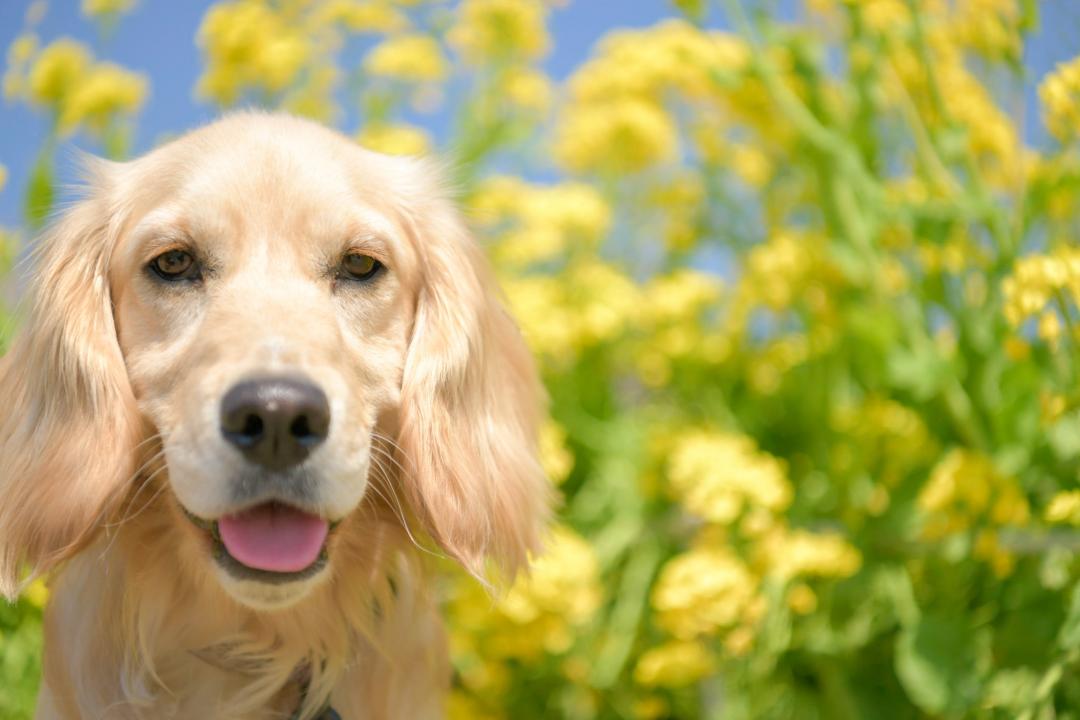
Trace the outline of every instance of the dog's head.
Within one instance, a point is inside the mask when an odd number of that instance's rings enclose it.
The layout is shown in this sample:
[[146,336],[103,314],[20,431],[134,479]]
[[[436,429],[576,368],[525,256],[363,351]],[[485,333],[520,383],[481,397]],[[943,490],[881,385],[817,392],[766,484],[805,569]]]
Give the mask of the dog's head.
[[328,534],[363,503],[374,462],[396,469],[396,487],[434,541],[476,573],[489,557],[513,568],[534,544],[546,504],[545,484],[534,453],[539,391],[533,366],[516,328],[501,306],[486,264],[427,163],[369,153],[338,134],[308,122],[282,116],[241,114],[205,127],[127,164],[93,162],[88,196],[65,213],[40,242],[23,326],[0,370],[0,586],[11,595],[25,566],[45,570],[83,547],[115,514],[134,483],[160,471],[188,521],[206,532],[205,559],[234,598],[253,606],[286,605],[299,600],[336,560],[326,553]]

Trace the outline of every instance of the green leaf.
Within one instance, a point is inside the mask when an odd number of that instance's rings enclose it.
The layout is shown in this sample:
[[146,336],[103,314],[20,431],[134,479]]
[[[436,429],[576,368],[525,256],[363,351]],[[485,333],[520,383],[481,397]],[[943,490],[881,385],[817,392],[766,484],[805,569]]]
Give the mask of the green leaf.
[[1062,649],[1071,650],[1080,648],[1080,583],[1073,588],[1070,597],[1069,605],[1066,616],[1058,635],[1058,644]]
[[25,212],[27,223],[32,230],[36,230],[42,227],[52,209],[55,200],[53,162],[51,150],[47,147],[39,156],[32,169],[28,184],[25,206]]
[[897,349],[888,359],[888,373],[890,382],[898,388],[909,391],[919,400],[928,400],[939,392],[943,384],[943,379],[950,375],[948,367],[930,348],[916,349]]
[[1047,429],[1046,436],[1050,445],[1060,460],[1065,461],[1080,457],[1080,413],[1072,412],[1061,418]]
[[895,649],[896,672],[904,689],[914,705],[929,713],[958,714],[971,709],[979,700],[985,674],[990,662],[990,639],[987,632],[972,630],[965,618],[958,616],[940,616],[928,615],[922,617],[917,623],[901,631]]

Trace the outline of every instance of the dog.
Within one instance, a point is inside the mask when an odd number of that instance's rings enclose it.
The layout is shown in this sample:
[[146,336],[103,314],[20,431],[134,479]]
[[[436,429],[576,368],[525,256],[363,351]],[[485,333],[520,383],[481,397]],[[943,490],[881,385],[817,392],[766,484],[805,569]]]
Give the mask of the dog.
[[548,517],[550,491],[537,457],[537,429],[545,404],[536,369],[520,333],[501,303],[494,276],[430,160],[380,155],[323,126],[283,114],[246,112],[227,116],[126,163],[88,159],[85,193],[46,230],[32,256],[22,327],[0,363],[0,590],[12,599],[31,577],[49,574],[43,671],[38,719],[263,718],[423,719],[440,717],[450,673],[431,577],[443,555],[479,578],[511,578],[535,551]]

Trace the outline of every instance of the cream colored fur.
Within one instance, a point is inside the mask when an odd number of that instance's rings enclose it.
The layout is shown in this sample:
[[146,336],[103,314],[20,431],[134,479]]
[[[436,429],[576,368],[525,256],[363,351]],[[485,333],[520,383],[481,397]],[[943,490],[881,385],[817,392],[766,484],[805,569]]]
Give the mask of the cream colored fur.
[[[30,572],[51,574],[44,671],[38,718],[285,718],[299,704],[297,668],[308,667],[312,680],[303,716],[308,717],[328,698],[345,720],[439,718],[448,672],[442,632],[429,586],[428,553],[444,553],[481,576],[491,561],[509,576],[524,564],[546,518],[549,497],[534,448],[541,396],[533,364],[513,323],[502,308],[487,265],[427,162],[378,155],[325,128],[287,116],[245,113],[227,117],[127,164],[91,161],[86,196],[63,214],[38,244],[22,330],[0,365],[0,590],[13,597]],[[265,372],[299,373],[321,386],[332,401],[331,435],[306,463],[314,492],[308,509],[340,522],[328,540],[329,568],[313,578],[279,587],[233,581],[212,562],[209,538],[182,511],[211,519],[231,510],[229,484],[245,462],[221,440],[217,418],[221,395],[238,379]],[[196,249],[207,262],[206,280],[198,287],[165,288],[145,271],[154,254],[177,245]],[[331,270],[344,252],[358,249],[381,260],[389,268],[376,284],[340,287]]]

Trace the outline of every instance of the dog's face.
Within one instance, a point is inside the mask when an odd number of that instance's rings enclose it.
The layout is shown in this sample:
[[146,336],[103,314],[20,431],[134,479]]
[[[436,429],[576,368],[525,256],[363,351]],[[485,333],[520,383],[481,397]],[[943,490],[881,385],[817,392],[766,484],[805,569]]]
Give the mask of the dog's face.
[[169,484],[186,513],[212,532],[219,574],[233,594],[251,603],[300,595],[326,565],[322,551],[329,525],[341,521],[355,509],[365,493],[376,422],[397,409],[415,301],[415,257],[400,219],[376,200],[385,191],[372,181],[393,182],[394,177],[378,176],[380,158],[368,157],[367,178],[360,174],[354,148],[339,148],[337,143],[285,136],[245,139],[230,147],[183,153],[190,170],[177,173],[174,185],[123,233],[109,269],[119,342],[139,407],[161,437]]
[[[203,559],[237,601],[262,609],[294,604],[332,570],[327,538],[364,500],[374,459],[395,470],[402,496],[436,542],[475,570],[490,555],[514,565],[532,544],[547,501],[535,460],[536,382],[522,342],[499,306],[482,261],[424,164],[369,153],[330,131],[292,118],[240,115],[200,130],[127,165],[100,168],[95,195],[64,217],[42,250],[29,328],[0,366],[0,390],[10,390],[15,408],[0,428],[0,505],[58,503],[43,475],[74,474],[65,507],[38,508],[40,526],[0,508],[0,574],[8,586],[22,557],[47,567],[86,541],[148,467],[161,469],[187,521],[205,534]],[[20,440],[46,453],[36,460],[19,451]],[[145,448],[161,446],[160,456],[146,459]]]

